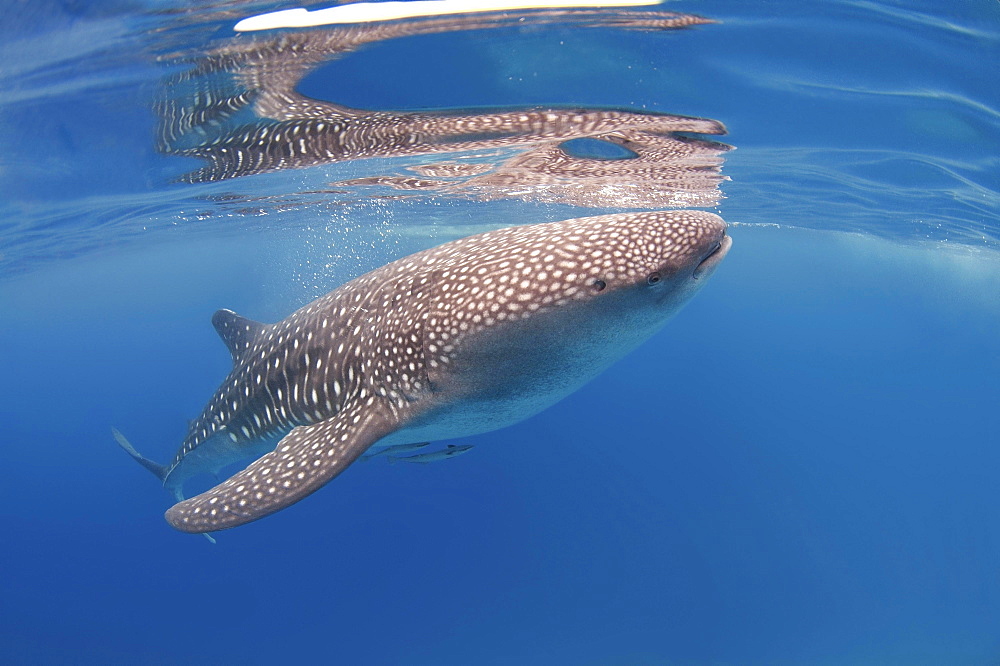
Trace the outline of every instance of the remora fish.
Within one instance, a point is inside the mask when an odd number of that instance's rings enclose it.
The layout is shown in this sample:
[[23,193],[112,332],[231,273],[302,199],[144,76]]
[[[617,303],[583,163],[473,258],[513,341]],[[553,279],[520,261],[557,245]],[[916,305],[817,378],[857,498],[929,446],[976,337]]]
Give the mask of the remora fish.
[[464,453],[474,447],[471,445],[448,445],[445,449],[404,457],[388,456],[390,463],[399,462],[422,463],[428,463],[446,459]]
[[234,368],[195,422],[171,465],[149,462],[124,441],[123,448],[158,477],[179,500],[184,482],[196,473],[216,471],[229,463],[264,453],[258,460],[209,491],[178,503],[166,512],[167,521],[182,532],[205,533],[249,523],[293,504],[325,485],[371,446],[464,438],[519,422],[567,396],[652,335],[703,285],[731,247],[723,220],[704,211],[669,211],[607,215],[501,229],[461,239],[403,258],[345,284],[273,325],[261,324],[221,309],[212,322],[232,353]]
[[431,442],[422,442],[413,444],[403,444],[384,447],[363,456],[359,460],[363,461],[387,454],[394,454],[410,452],[428,446]]

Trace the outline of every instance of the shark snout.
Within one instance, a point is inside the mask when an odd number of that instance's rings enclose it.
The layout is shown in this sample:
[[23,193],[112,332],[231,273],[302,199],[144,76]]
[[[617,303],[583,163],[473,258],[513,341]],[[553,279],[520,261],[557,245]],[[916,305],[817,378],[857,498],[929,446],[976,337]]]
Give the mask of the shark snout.
[[705,255],[695,269],[692,275],[693,279],[698,279],[710,275],[721,262],[732,245],[732,241],[723,228],[721,238],[710,245]]

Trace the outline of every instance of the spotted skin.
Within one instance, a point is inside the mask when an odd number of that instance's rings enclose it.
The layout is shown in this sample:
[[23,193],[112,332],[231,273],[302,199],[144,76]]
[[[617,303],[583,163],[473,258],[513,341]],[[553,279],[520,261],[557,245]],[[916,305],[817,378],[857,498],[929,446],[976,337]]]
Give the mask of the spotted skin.
[[[688,133],[720,135],[727,131],[719,121],[658,113],[596,108],[530,108],[515,110],[418,111],[364,110],[337,103],[338,86],[330,85],[331,101],[309,98],[299,92],[301,80],[330,59],[341,57],[365,45],[408,36],[531,25],[561,24],[566,28],[604,27],[610,29],[668,31],[712,23],[702,17],[661,11],[610,9],[578,10],[505,12],[305,30],[254,39],[240,36],[193,60],[193,67],[167,79],[155,109],[159,119],[157,146],[163,153],[201,159],[205,165],[179,179],[190,183],[213,182],[265,173],[375,157],[446,156],[466,161],[473,150],[478,156],[465,169],[488,171],[470,179],[469,172],[433,162],[407,168],[396,162],[367,163],[364,170],[377,169],[376,175],[331,183],[336,188],[366,185],[484,199],[514,198],[605,208],[711,207],[719,202],[722,156],[729,146],[689,137]],[[588,138],[623,147],[634,155],[628,159],[604,160],[575,156],[563,149],[565,140]]]
[[256,520],[304,498],[338,474],[376,442],[384,446],[471,436],[518,422],[572,392],[655,332],[701,285],[729,249],[725,222],[702,210],[609,215],[506,228],[454,241],[401,259],[347,283],[273,325],[258,324],[223,310],[212,319],[234,356],[234,368],[194,424],[165,477],[165,486],[179,488],[191,474],[250,455],[280,438],[275,449],[215,488],[175,505],[166,515],[171,525],[185,532],[211,532]]
[[351,404],[330,419],[310,425],[296,427],[282,440],[276,450],[264,455],[246,469],[208,492],[174,506],[165,514],[168,522],[185,532],[208,532],[235,526],[264,517],[299,500],[317,490],[353,461],[372,443],[388,433],[393,420],[374,395]]

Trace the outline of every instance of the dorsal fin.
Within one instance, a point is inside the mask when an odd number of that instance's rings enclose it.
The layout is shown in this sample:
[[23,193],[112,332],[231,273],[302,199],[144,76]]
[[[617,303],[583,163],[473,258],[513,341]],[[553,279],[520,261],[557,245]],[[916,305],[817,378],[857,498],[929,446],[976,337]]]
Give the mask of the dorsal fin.
[[232,355],[234,363],[238,362],[265,328],[266,325],[240,316],[230,310],[222,309],[213,314],[212,321],[215,328]]

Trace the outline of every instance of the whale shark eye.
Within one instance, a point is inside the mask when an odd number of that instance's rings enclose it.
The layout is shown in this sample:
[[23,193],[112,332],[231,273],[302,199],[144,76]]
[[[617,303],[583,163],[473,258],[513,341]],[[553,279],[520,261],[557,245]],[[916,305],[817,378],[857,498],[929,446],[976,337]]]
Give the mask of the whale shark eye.
[[606,288],[607,285],[606,282],[600,279],[596,279],[592,284],[593,289],[598,292]]
[[659,272],[654,272],[649,274],[647,278],[647,282],[649,285],[653,285],[661,281],[661,276]]

